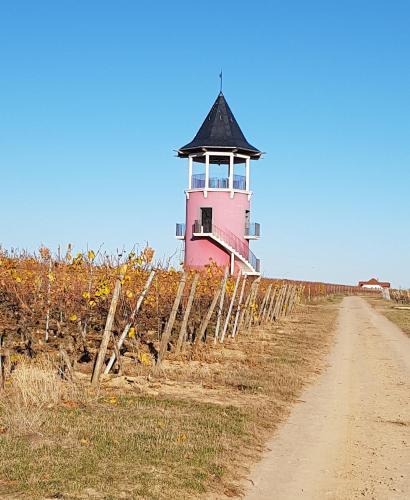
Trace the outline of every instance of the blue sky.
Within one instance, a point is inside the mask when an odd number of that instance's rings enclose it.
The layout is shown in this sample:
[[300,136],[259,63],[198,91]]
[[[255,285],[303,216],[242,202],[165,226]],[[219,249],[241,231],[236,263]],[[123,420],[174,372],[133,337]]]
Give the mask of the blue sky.
[[35,249],[42,243],[54,248],[71,242],[78,249],[103,245],[110,251],[148,241],[159,257],[173,254],[181,245],[174,238],[174,223],[183,220],[187,164],[174,157],[174,150],[192,139],[219,91],[218,71],[223,67],[225,96],[248,140],[267,153],[263,160],[255,163],[252,170],[253,220],[262,223],[263,238],[252,246],[262,261],[264,275],[349,283],[374,276],[410,288],[410,172],[410,53],[410,3],[406,1],[224,1],[41,1],[0,1],[0,241],[3,246]]

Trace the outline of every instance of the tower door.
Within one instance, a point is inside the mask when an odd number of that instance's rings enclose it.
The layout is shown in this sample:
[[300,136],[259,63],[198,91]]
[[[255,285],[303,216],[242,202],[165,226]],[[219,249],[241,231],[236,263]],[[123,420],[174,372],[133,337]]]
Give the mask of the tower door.
[[250,210],[245,210],[245,228],[249,228],[250,224]]
[[204,208],[201,208],[201,224],[203,227],[203,232],[206,233],[212,233],[212,208],[208,207]]

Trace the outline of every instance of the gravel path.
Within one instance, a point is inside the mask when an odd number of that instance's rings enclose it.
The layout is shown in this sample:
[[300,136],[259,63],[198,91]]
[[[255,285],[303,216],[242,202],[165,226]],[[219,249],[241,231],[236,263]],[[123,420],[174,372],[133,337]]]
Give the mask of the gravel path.
[[313,386],[306,390],[287,421],[268,445],[268,451],[261,462],[256,465],[250,476],[251,487],[247,490],[247,499],[339,499],[367,498],[378,499],[410,499],[410,340],[393,324],[370,307],[366,301],[358,297],[346,297],[340,307],[336,342],[329,359],[329,367]]

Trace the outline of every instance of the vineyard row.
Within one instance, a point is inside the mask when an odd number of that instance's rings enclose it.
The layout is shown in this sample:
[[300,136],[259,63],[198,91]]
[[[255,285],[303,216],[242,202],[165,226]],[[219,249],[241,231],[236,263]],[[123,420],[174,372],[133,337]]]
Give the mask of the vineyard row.
[[298,303],[318,301],[330,295],[365,293],[361,288],[343,285],[270,279],[241,275],[234,277],[212,263],[202,272],[189,271],[181,272],[153,264],[153,250],[148,247],[141,252],[116,257],[100,256],[91,251],[73,256],[68,251],[64,258],[52,256],[47,249],[41,248],[38,255],[0,253],[0,361],[3,374],[12,368],[21,356],[34,357],[45,352],[61,358],[64,369],[69,372],[76,363],[93,363],[93,383],[98,383],[101,373],[121,370],[121,360],[124,355],[133,356],[134,362],[160,367],[166,357],[195,357],[201,347],[221,344],[256,326],[266,326],[292,313]]

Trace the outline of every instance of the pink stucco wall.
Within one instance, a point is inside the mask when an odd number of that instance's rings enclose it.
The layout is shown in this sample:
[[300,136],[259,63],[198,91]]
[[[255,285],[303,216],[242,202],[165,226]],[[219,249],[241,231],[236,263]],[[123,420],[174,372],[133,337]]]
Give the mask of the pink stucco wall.
[[247,194],[235,192],[233,198],[230,198],[230,193],[222,191],[208,191],[208,195],[205,199],[203,191],[189,192],[189,199],[186,200],[186,229],[185,252],[185,266],[189,268],[200,268],[208,264],[212,258],[219,266],[226,266],[230,264],[230,255],[213,241],[205,238],[192,238],[193,227],[195,220],[201,220],[201,207],[212,207],[213,223],[222,229],[227,229],[238,237],[248,246],[248,241],[244,239],[245,223],[245,211],[250,209],[250,204]]

